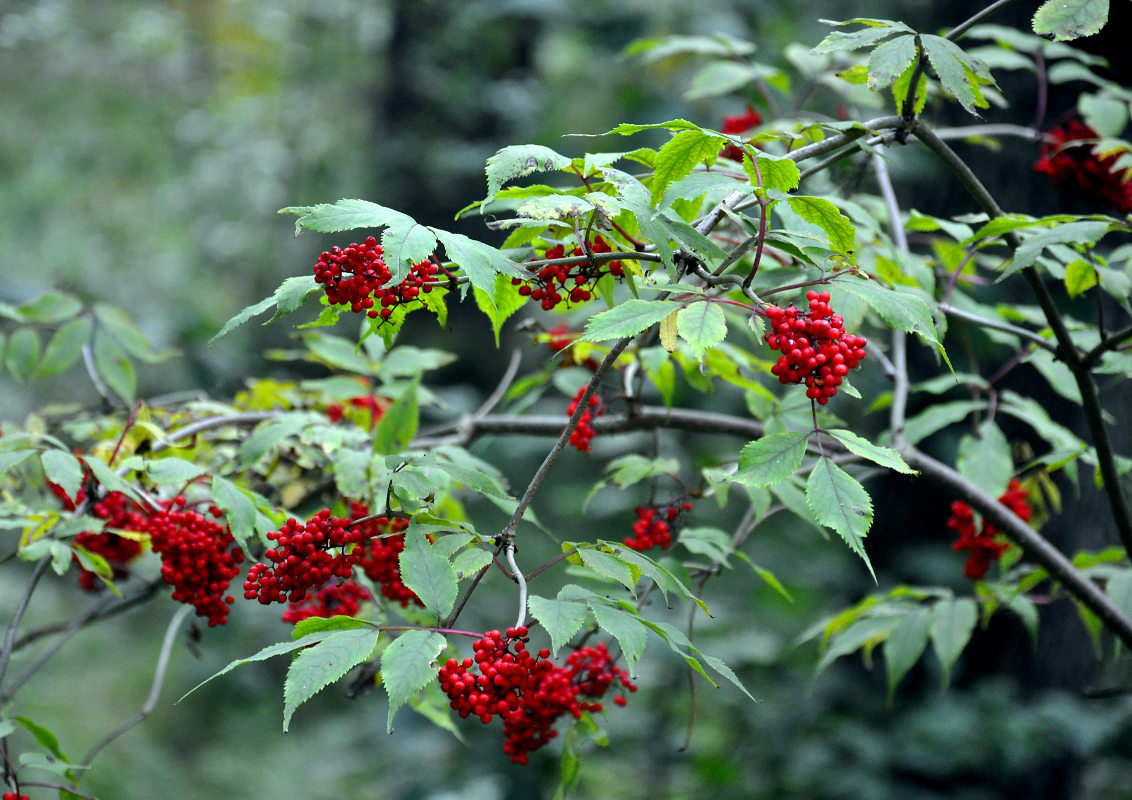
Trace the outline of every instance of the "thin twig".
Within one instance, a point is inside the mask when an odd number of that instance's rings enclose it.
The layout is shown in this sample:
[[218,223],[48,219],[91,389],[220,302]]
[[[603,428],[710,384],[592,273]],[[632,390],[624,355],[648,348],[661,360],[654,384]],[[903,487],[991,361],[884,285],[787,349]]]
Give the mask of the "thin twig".
[[519,586],[519,607],[517,621],[514,627],[518,628],[524,626],[527,601],[527,586],[525,578],[522,572],[518,567],[515,560],[515,554],[516,548],[514,542],[512,541],[504,545],[504,552],[513,577]]
[[953,41],[961,37],[971,28],[987,17],[995,13],[1005,7],[1016,1],[1014,0],[998,0],[979,11],[963,22],[951,29],[943,38]]
[[1043,349],[1055,354],[1059,351],[1057,345],[1041,335],[1015,325],[998,320],[991,320],[946,304],[939,304],[938,309],[949,315],[981,327],[1006,332],[1017,336]]

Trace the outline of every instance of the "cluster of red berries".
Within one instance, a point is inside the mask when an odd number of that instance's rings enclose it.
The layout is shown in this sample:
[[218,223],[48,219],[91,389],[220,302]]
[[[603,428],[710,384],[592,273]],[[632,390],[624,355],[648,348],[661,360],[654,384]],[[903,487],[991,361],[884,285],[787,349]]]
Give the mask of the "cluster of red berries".
[[[102,557],[111,568],[113,580],[120,580],[130,576],[128,564],[141,555],[143,547],[140,541],[122,536],[110,531],[96,532],[81,532],[75,538],[74,543],[89,552]],[[135,507],[131,507],[124,495],[117,494],[113,499],[108,498],[95,504],[92,510],[94,516],[106,520],[106,527],[121,530],[137,530],[144,518]],[[73,512],[87,497],[86,489],[80,486],[73,500],[59,484],[47,481],[48,488],[62,503],[64,510]],[[103,585],[97,574],[80,566],[78,572],[79,587],[86,591],[98,591]],[[79,563],[77,554],[73,560]]]
[[13,792],[5,792],[2,796],[2,800],[30,800],[29,796]]
[[[727,134],[741,134],[761,124],[762,120],[761,114],[748,105],[745,114],[730,116],[725,116],[721,132]],[[727,158],[736,161],[743,161],[743,149],[736,145],[728,145],[719,153],[719,157]]]
[[[552,725],[566,713],[578,719],[583,712],[599,712],[603,707],[599,701],[615,682],[629,691],[637,691],[626,671],[615,666],[605,645],[580,648],[568,658],[566,667],[559,667],[549,660],[550,650],[540,650],[536,658],[526,648],[527,628],[509,628],[505,634],[497,630],[487,632],[474,644],[474,657],[461,660],[449,659],[440,669],[438,675],[442,689],[449,697],[451,706],[463,718],[474,715],[487,725],[497,715],[503,722],[504,750],[515,763],[526,763],[529,754],[557,735]],[[619,694],[613,702],[623,706],[626,700]]]
[[[957,500],[952,502],[947,527],[955,531],[959,538],[952,544],[955,551],[967,550],[970,554],[965,565],[965,573],[969,578],[977,580],[985,576],[991,562],[999,560],[1010,545],[1006,542],[995,541],[1000,531],[984,520],[980,529],[976,530],[973,508],[965,502]],[[1008,489],[998,500],[1023,521],[1030,521],[1033,512],[1028,502],[1028,494],[1017,479],[1010,479]]]
[[209,519],[197,512],[184,509],[185,497],[179,496],[163,504],[163,510],[150,516],[145,530],[149,533],[152,550],[162,556],[161,576],[173,589],[172,597],[175,601],[193,605],[198,616],[207,617],[210,628],[225,624],[234,598],[225,594],[231,582],[240,572],[243,556],[229,530],[213,520],[223,514],[217,506],[210,506],[209,513],[214,519]]
[[[604,414],[605,410],[596,390],[589,398],[587,409],[583,411],[570,437],[569,444],[575,447],[580,451],[588,453],[591,449],[590,443],[595,434],[592,424],[593,419]],[[569,405],[567,414],[571,418],[577,409],[586,388],[584,385],[577,393]]]
[[[543,310],[550,310],[562,302],[577,304],[593,299],[593,286],[603,274],[607,273],[617,278],[625,276],[620,260],[614,260],[605,265],[596,262],[571,265],[561,264],[544,266],[526,282],[519,278],[512,278],[512,284],[519,287],[519,294],[540,302]],[[612,252],[611,245],[599,234],[588,245],[589,253],[601,253]],[[542,257],[547,260],[566,258],[565,246],[560,244],[546,250]],[[573,249],[572,256],[583,256],[587,251],[579,246]]]
[[353,312],[366,312],[370,318],[388,319],[396,305],[419,299],[419,294],[430,292],[440,267],[429,260],[412,265],[408,275],[399,285],[387,286],[392,276],[383,257],[383,251],[375,237],[368,237],[363,244],[352,243],[347,248],[333,247],[320,255],[313,269],[317,283],[323,284],[328,302],[333,305],[349,306]]
[[643,551],[657,547],[668,549],[671,543],[672,529],[682,513],[689,511],[693,508],[690,501],[672,503],[664,507],[650,506],[639,506],[634,509],[637,518],[632,527],[633,535],[624,539],[624,544],[634,550]]
[[[562,323],[546,331],[546,345],[552,354],[559,354],[568,349],[577,339],[579,333],[570,331],[566,324]],[[575,351],[571,350],[560,359],[560,366],[565,367],[577,365],[582,366],[592,371],[596,371],[599,366],[599,362],[591,356],[581,359],[574,355]]]
[[[359,547],[361,558],[358,565],[369,579],[380,586],[380,592],[382,596],[405,607],[410,604],[423,605],[415,593],[402,582],[400,570],[400,555],[404,549],[404,532],[408,526],[408,520],[403,518],[390,518],[382,516],[367,520],[360,525],[363,535],[364,544]],[[368,516],[368,507],[359,503],[351,503],[351,518],[357,520]]]
[[833,313],[829,305],[829,292],[820,293],[810,290],[806,295],[809,305],[809,312],[800,312],[794,305],[784,309],[776,306],[769,306],[765,312],[770,330],[763,337],[770,347],[783,353],[771,370],[782,384],[806,384],[808,397],[823,405],[833,396],[849,371],[865,358],[867,341],[862,337],[845,333],[843,317]]
[[1092,144],[1101,138],[1097,132],[1078,120],[1071,120],[1050,130],[1048,135],[1051,140],[1042,145],[1039,159],[1034,166],[1035,171],[1048,176],[1058,189],[1070,189],[1124,213],[1132,213],[1132,184],[1117,165],[1118,155],[1099,157],[1093,153]]
[[325,413],[331,423],[337,423],[347,415],[347,406],[353,409],[368,410],[368,426],[371,430],[381,418],[391,401],[389,398],[370,395],[364,395],[348,398],[345,405],[337,403],[327,405]]
[[372,599],[368,590],[354,581],[349,580],[340,582],[331,581],[313,593],[308,592],[302,601],[290,603],[282,618],[284,622],[293,624],[312,617],[328,618],[338,615],[355,616],[360,609],[362,603]]

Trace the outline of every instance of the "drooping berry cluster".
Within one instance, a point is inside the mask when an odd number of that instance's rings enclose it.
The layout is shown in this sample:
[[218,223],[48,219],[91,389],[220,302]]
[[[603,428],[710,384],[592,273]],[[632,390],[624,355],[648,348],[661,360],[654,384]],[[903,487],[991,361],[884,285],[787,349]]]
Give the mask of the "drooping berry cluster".
[[[590,443],[595,434],[592,423],[595,418],[603,415],[606,411],[596,391],[589,397],[588,406],[581,415],[575,428],[571,433],[569,443],[580,451],[588,453],[591,449]],[[568,407],[567,416],[571,417],[577,409],[586,388],[584,385],[575,396]]]
[[[571,265],[561,264],[544,266],[529,279],[512,278],[512,284],[519,287],[519,294],[540,302],[544,310],[551,310],[560,303],[575,304],[590,300],[593,296],[594,285],[603,274],[609,274],[617,278],[624,277],[623,266],[619,260],[613,260],[604,265],[598,262]],[[602,236],[597,235],[588,244],[589,253],[603,253],[612,252],[610,245]],[[546,250],[542,257],[547,260],[566,258],[565,246],[560,244]],[[583,256],[587,251],[578,245],[572,251],[572,256]]]
[[386,286],[393,277],[383,257],[383,251],[375,237],[368,237],[363,244],[352,243],[345,248],[335,247],[321,254],[313,269],[316,282],[322,284],[329,304],[348,306],[354,312],[366,312],[370,318],[388,319],[395,306],[419,299],[419,294],[430,292],[439,266],[429,260],[413,264],[406,278],[396,286]]
[[290,603],[282,618],[285,623],[297,623],[305,619],[313,617],[327,618],[338,615],[356,616],[362,603],[371,599],[369,591],[354,581],[349,580],[338,582],[332,580],[314,593],[309,592],[302,601]]
[[[440,668],[438,676],[442,689],[449,697],[451,706],[461,717],[476,716],[486,725],[497,715],[503,722],[504,750],[515,763],[526,763],[529,753],[541,747],[557,735],[552,725],[566,713],[578,719],[583,712],[602,711],[600,700],[615,682],[628,691],[637,691],[626,671],[615,666],[604,644],[579,649],[568,658],[566,666],[560,667],[549,660],[550,650],[542,649],[535,658],[526,648],[527,628],[510,628],[504,634],[497,630],[487,632],[474,644],[474,657],[461,660],[450,659]],[[614,703],[624,705],[625,697],[619,694]]]
[[[167,503],[164,511],[151,515],[146,529],[150,536],[152,549],[162,557],[161,576],[173,589],[172,597],[175,601],[193,605],[198,616],[207,617],[210,628],[225,624],[234,598],[225,594],[231,582],[240,572],[243,555],[227,528],[195,511],[184,509],[185,497],[179,496]],[[221,510],[214,506],[208,510],[214,519],[221,515]]]
[[[365,542],[359,547],[361,558],[358,565],[369,579],[380,586],[380,592],[382,596],[405,607],[410,604],[423,605],[417,595],[402,582],[400,568],[400,555],[404,549],[404,532],[408,526],[408,520],[401,518],[390,518],[382,516],[361,523]],[[352,503],[352,519],[360,519],[368,515],[368,507],[359,503]]]
[[1118,155],[1100,157],[1093,153],[1093,144],[1101,139],[1097,132],[1080,121],[1073,119],[1048,131],[1050,140],[1042,145],[1039,159],[1034,165],[1035,172],[1047,175],[1056,188],[1073,190],[1099,203],[1113,207],[1123,213],[1132,213],[1132,184],[1117,163]]
[[[130,576],[129,563],[141,555],[143,548],[141,541],[119,535],[111,531],[93,532],[80,532],[74,539],[74,545],[103,558],[110,567],[112,580],[120,580]],[[121,530],[137,530],[144,517],[120,492],[112,494],[92,506],[93,515],[106,521],[106,527]],[[73,500],[59,484],[47,481],[48,488],[61,502],[65,510],[73,512],[87,499],[86,489],[80,486]],[[80,566],[78,572],[79,587],[85,591],[97,591],[104,586],[96,573]],[[79,560],[77,553],[73,559],[77,564]]]
[[[977,580],[985,576],[991,562],[999,560],[1010,545],[1006,542],[997,540],[999,530],[984,520],[980,529],[976,530],[973,508],[965,502],[958,500],[952,502],[947,527],[955,531],[958,538],[953,544],[953,551],[967,550],[970,554],[965,565],[965,573],[969,578]],[[1028,494],[1017,479],[1010,479],[1008,489],[998,500],[1021,519],[1028,522],[1033,513],[1028,501]]]
[[[741,134],[760,125],[763,117],[748,104],[745,114],[730,116],[725,116],[721,132],[727,134]],[[726,158],[736,161],[743,161],[743,149],[736,145],[728,145],[719,153],[720,157]]]
[[632,549],[643,551],[658,547],[665,549],[670,547],[672,530],[681,514],[691,510],[692,502],[684,501],[671,503],[666,506],[639,506],[634,509],[637,517],[632,529],[634,535],[624,538],[624,544]]
[[801,312],[794,306],[784,308],[769,306],[765,312],[770,329],[763,336],[769,346],[783,354],[771,370],[782,384],[806,384],[808,397],[823,405],[833,396],[849,371],[865,357],[866,340],[862,337],[845,333],[843,317],[833,313],[829,305],[830,293],[808,291],[809,311]]

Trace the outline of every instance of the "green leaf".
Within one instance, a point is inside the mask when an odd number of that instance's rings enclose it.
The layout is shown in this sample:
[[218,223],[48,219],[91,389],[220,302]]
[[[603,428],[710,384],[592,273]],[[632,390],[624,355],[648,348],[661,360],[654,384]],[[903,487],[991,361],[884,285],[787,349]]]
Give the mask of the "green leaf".
[[368,201],[357,199],[341,199],[332,204],[319,204],[314,206],[292,207],[283,208],[278,213],[286,213],[299,215],[296,221],[296,235],[304,229],[324,233],[332,233],[362,228],[406,227],[413,222],[412,218],[402,213]]
[[51,730],[36,723],[26,716],[15,716],[14,720],[27,730],[32,733],[38,744],[49,752],[57,759],[69,765],[70,761],[61,751],[57,737]]
[[386,648],[381,657],[381,670],[382,680],[389,697],[389,709],[387,721],[387,731],[392,732],[394,715],[399,708],[415,696],[431,681],[437,681],[436,658],[446,645],[445,637],[436,631],[413,630],[401,634]]
[[757,160],[757,174],[749,156],[744,154],[743,167],[753,185],[760,185],[767,190],[775,190],[783,192],[790,192],[798,187],[800,180],[800,171],[795,161],[785,156],[780,157],[759,153]]
[[83,469],[77,458],[70,453],[59,449],[50,449],[43,452],[40,457],[45,476],[50,481],[60,486],[70,498],[75,498],[83,480]]
[[1046,0],[1033,16],[1033,29],[1036,34],[1055,41],[1068,41],[1092,35],[1099,32],[1107,22],[1109,11],[1109,0]]
[[852,550],[862,558],[875,578],[871,564],[864,550],[863,541],[869,530],[873,516],[872,502],[868,494],[860,483],[828,458],[821,457],[809,477],[806,486],[806,498],[809,509],[818,522],[837,531]]
[[654,175],[651,184],[651,197],[654,204],[662,196],[669,185],[691,173],[694,168],[706,162],[714,161],[720,150],[727,142],[723,137],[699,130],[685,130],[674,135],[657,153]]
[[673,310],[673,303],[661,300],[653,301],[631,299],[623,302],[611,309],[592,316],[587,323],[582,339],[596,342],[633,336],[648,329],[659,322]]
[[151,341],[134,323],[129,316],[120,309],[101,303],[97,303],[92,307],[100,330],[110,334],[126,353],[146,363],[158,363],[168,359],[175,351],[155,351]]
[[[207,683],[229,672],[239,666],[249,663],[263,661],[273,657],[309,647],[339,634],[342,628],[334,627],[305,635],[294,641],[277,643],[264,648],[250,657],[234,660],[222,669],[198,684],[179,698],[178,703]],[[375,629],[369,632],[376,636],[378,632]]]
[[630,174],[611,168],[603,168],[602,172],[603,178],[617,189],[618,195],[624,206],[635,217],[641,236],[656,247],[656,251],[669,271],[671,280],[675,280],[672,250],[669,241],[671,233],[663,223],[660,213],[652,207],[649,192],[639,180]]
[[437,229],[436,234],[443,245],[449,258],[456,262],[468,277],[473,286],[493,297],[496,289],[496,280],[498,275],[504,275],[508,277],[527,278],[530,274],[496,248],[463,235]]
[[253,318],[265,312],[277,304],[273,295],[244,308],[225,323],[220,330],[208,342],[209,348],[216,341]]
[[678,333],[690,346],[696,359],[701,362],[707,349],[719,344],[726,338],[727,328],[723,311],[719,304],[705,301],[692,303],[680,310],[676,320]]
[[830,53],[845,50],[849,51],[869,47],[898,32],[915,33],[903,23],[884,20],[870,20],[857,19],[841,22],[835,22],[828,20],[820,20],[826,24],[843,26],[848,24],[863,23],[870,27],[848,33],[840,31],[831,32],[815,47],[810,50],[812,54]]
[[389,286],[400,284],[407,276],[412,265],[427,260],[436,248],[437,237],[435,231],[405,216],[405,219],[389,225],[382,234],[381,242],[383,257],[390,272]]
[[890,632],[884,644],[885,665],[888,683],[888,703],[892,702],[896,689],[903,678],[921,657],[928,643],[931,613],[927,608],[917,607],[902,616]]
[[979,87],[979,77],[989,78],[989,70],[982,64],[964,52],[960,47],[949,40],[938,36],[925,34],[920,37],[925,54],[936,72],[945,91],[957,99],[966,111],[975,116],[979,116],[975,108],[984,108],[988,105]]
[[1097,270],[1093,265],[1081,259],[1077,259],[1066,265],[1064,281],[1068,295],[1072,300],[1097,284],[1098,280]]
[[1044,249],[1054,244],[1078,244],[1088,247],[1095,245],[1109,230],[1111,223],[1101,220],[1086,220],[1061,224],[1026,237],[1015,251],[1009,265],[1003,272],[999,279],[1006,277],[1021,269],[1032,265]]
[[978,613],[975,602],[968,598],[955,599],[947,598],[938,601],[932,608],[930,626],[930,636],[933,648],[940,660],[943,668],[943,683],[945,687],[949,682],[951,669],[966,646],[974,630],[977,621]]
[[453,560],[452,565],[458,580],[464,580],[473,576],[486,566],[492,563],[492,555],[489,551],[477,548],[467,548],[459,553]]
[[39,359],[41,346],[38,335],[34,329],[27,327],[21,327],[10,334],[4,354],[4,360],[6,368],[15,380],[20,383],[27,381],[33,374]]
[[738,463],[738,470],[732,481],[751,487],[765,487],[785,481],[797,471],[805,454],[808,432],[787,432],[765,435],[759,439],[748,443],[741,452]]
[[94,337],[93,354],[95,368],[110,389],[129,405],[134,404],[136,391],[136,378],[133,366],[126,354],[113,339],[102,330],[97,330]]
[[501,274],[496,274],[494,284],[494,291],[490,293],[478,288],[474,288],[474,296],[477,307],[491,320],[496,347],[500,347],[500,333],[503,323],[523,306],[528,300],[527,296],[519,294],[519,287],[512,284],[511,279]]
[[589,611],[585,604],[574,600],[562,599],[562,594],[568,587],[563,587],[557,599],[548,599],[533,594],[528,596],[528,607],[531,614],[544,627],[551,639],[552,654],[566,644],[582,627]]
[[711,35],[673,35],[656,38],[637,39],[625,49],[625,54],[639,56],[644,63],[651,63],[681,55],[715,56],[731,58],[749,55],[755,52],[755,44],[718,32]]
[[426,608],[440,618],[447,616],[453,609],[458,591],[458,583],[455,570],[447,558],[432,549],[425,535],[419,532],[407,532],[404,541],[404,549],[400,555],[400,568],[402,583],[416,594]]
[[842,444],[853,453],[869,460],[879,465],[904,474],[918,474],[903,459],[896,450],[874,444],[860,436],[846,429],[831,429],[826,432]]
[[213,501],[224,513],[232,535],[239,546],[246,552],[250,541],[256,536],[254,528],[257,512],[255,502],[247,492],[228,479],[214,474],[211,480],[212,489],[211,494]]
[[533,144],[511,146],[500,149],[486,161],[487,195],[482,202],[487,203],[494,199],[504,184],[512,180],[538,172],[548,172],[570,168],[572,160],[547,147]]
[[36,323],[49,325],[61,323],[73,317],[82,310],[82,303],[72,295],[55,292],[51,292],[40,296],[19,306],[17,310],[23,320]]
[[419,425],[419,409],[417,396],[420,380],[419,376],[409,384],[405,386],[400,396],[387,408],[375,427],[373,446],[377,454],[396,454],[405,450],[415,435]]
[[51,337],[35,370],[35,377],[49,377],[62,373],[77,361],[81,354],[83,345],[89,341],[93,328],[93,320],[87,315],[72,320],[59,328]]
[[[748,64],[733,60],[718,60],[709,63],[696,72],[689,88],[683,95],[686,100],[694,100],[731,93],[746,86],[761,76],[768,74],[766,68],[756,64]],[[714,150],[719,151],[718,145]]]
[[135,500],[140,500],[138,493],[131,485],[120,476],[104,461],[92,455],[83,455],[81,460],[87,465],[96,481],[108,490],[120,492]]
[[607,552],[598,549],[588,548],[580,548],[579,554],[584,564],[599,576],[617,581],[631,591],[635,586],[640,571],[636,571],[619,558]]
[[843,215],[833,203],[823,198],[807,196],[788,196],[787,201],[792,210],[805,221],[818,225],[827,234],[831,248],[837,252],[848,255],[853,253],[855,245],[855,230],[849,219]]
[[676,474],[679,470],[679,460],[672,458],[650,459],[638,454],[631,453],[613,460],[606,465],[606,474],[608,479],[613,485],[623,488],[633,485],[647,478],[669,474]]
[[369,658],[378,642],[380,631],[375,628],[352,629],[328,631],[325,639],[302,650],[290,664],[284,686],[284,702],[283,731],[288,732],[290,719],[297,708],[327,686],[339,679],[356,666]]
[[146,473],[150,480],[157,484],[184,484],[207,473],[206,469],[189,461],[176,457],[166,457],[149,461],[146,466]]
[[2,476],[15,467],[34,454],[36,451],[32,449],[20,449],[0,452],[0,476]]
[[978,435],[966,434],[960,439],[957,460],[957,469],[959,473],[973,482],[989,494],[996,497],[1000,495],[1006,490],[1014,469],[1010,445],[999,427],[992,421],[987,420],[979,426]]
[[903,35],[882,44],[871,53],[868,62],[868,89],[878,91],[893,83],[915,60],[918,54],[917,37],[913,35]]
[[371,624],[359,619],[344,615],[337,615],[328,618],[312,617],[297,622],[292,631],[292,640],[296,641],[312,634],[327,631],[354,629],[372,627]]
[[835,286],[865,301],[887,324],[899,330],[916,334],[926,341],[942,349],[933,319],[928,304],[915,295],[885,288],[875,281],[853,279],[835,282]]
[[618,642],[630,673],[634,673],[636,664],[645,649],[647,641],[647,629],[641,624],[639,616],[601,602],[591,601],[589,606],[599,627],[614,637]]

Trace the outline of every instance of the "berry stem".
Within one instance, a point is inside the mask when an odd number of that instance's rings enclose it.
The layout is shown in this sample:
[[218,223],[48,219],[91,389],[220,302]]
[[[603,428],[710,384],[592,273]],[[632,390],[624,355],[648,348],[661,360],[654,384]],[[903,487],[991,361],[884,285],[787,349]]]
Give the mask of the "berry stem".
[[512,576],[519,586],[519,608],[517,620],[515,628],[523,627],[525,622],[525,613],[527,601],[527,586],[525,578],[522,572],[518,567],[515,560],[515,554],[516,548],[513,541],[510,541],[504,545],[504,553],[512,573]]

